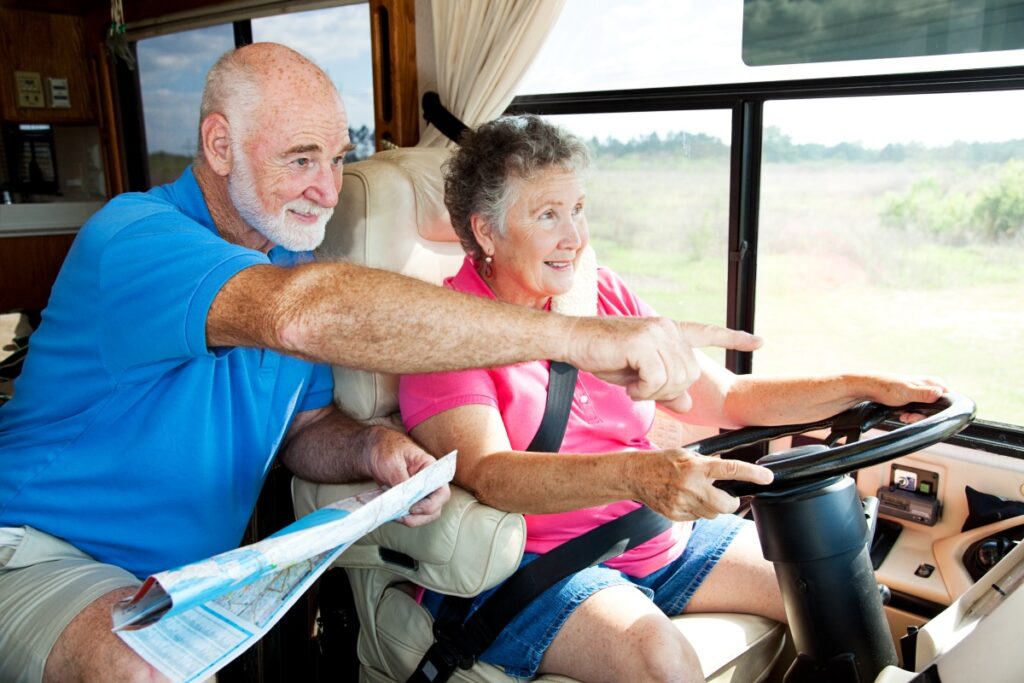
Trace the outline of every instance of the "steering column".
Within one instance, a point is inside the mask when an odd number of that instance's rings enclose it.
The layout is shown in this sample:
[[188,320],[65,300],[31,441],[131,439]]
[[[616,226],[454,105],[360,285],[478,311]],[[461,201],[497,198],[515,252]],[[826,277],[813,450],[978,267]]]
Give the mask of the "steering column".
[[[895,408],[865,402],[833,418],[803,425],[741,429],[692,444],[688,448],[707,456],[775,438],[828,428],[833,430],[825,445],[801,447],[767,456],[757,461],[775,472],[775,480],[767,486],[735,481],[719,481],[716,485],[735,495],[753,495],[751,507],[765,557],[774,564],[798,657],[785,675],[786,683],[823,682],[873,682],[882,669],[898,662],[870,559],[869,548],[874,529],[873,513],[866,514],[850,472],[922,449],[961,431],[974,417],[975,406],[969,399],[948,393],[933,404],[916,404]],[[890,417],[905,412],[924,414],[925,418],[860,442],[860,435]]]

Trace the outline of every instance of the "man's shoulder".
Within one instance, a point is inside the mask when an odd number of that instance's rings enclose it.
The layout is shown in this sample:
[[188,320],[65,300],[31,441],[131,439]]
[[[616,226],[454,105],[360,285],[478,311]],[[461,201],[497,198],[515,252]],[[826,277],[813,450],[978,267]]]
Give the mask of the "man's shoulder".
[[95,214],[94,218],[104,222],[129,223],[154,214],[183,214],[182,209],[171,202],[163,195],[153,192],[127,192],[116,196],[108,202]]
[[105,241],[127,231],[145,230],[149,226],[158,227],[162,231],[174,229],[179,230],[187,230],[192,229],[205,230],[200,224],[186,215],[182,209],[160,194],[149,192],[129,192],[118,195],[105,204],[83,227],[82,231],[88,237]]

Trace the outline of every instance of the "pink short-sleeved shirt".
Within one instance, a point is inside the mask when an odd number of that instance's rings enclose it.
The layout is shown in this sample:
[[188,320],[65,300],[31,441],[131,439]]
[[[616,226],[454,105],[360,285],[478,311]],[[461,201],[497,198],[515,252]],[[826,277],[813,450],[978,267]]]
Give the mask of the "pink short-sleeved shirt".
[[[526,450],[540,425],[547,399],[548,361],[533,361],[505,367],[412,375],[401,377],[399,395],[403,421],[409,430],[439,413],[464,405],[490,405],[501,414],[513,450]],[[561,450],[568,453],[600,453],[653,448],[646,436],[652,424],[655,408],[652,401],[632,401],[624,389],[581,371],[578,376],[574,397]],[[627,513],[640,505],[632,500],[564,513],[526,515],[527,531],[526,552],[542,553],[601,524]],[[683,550],[692,525],[673,524],[671,529],[605,564],[634,576],[645,576],[677,558]],[[602,316],[650,316],[654,311],[632,294],[619,277],[609,270],[601,268],[598,272],[598,314]],[[462,292],[493,299],[494,295],[478,274],[471,259],[467,257],[458,274],[445,280],[445,286]]]

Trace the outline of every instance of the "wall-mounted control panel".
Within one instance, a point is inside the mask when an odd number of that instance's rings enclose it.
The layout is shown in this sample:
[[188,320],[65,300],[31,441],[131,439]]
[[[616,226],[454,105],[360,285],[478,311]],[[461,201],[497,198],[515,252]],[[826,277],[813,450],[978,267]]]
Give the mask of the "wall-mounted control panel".
[[41,75],[37,72],[15,71],[16,88],[18,107],[25,108],[43,108],[46,106]]
[[70,108],[71,106],[67,78],[59,78],[49,77],[47,80],[47,98],[49,107],[54,108]]
[[17,104],[18,108],[40,108],[67,109],[71,108],[68,78],[62,77],[49,77],[43,78],[39,72],[15,71],[15,77]]

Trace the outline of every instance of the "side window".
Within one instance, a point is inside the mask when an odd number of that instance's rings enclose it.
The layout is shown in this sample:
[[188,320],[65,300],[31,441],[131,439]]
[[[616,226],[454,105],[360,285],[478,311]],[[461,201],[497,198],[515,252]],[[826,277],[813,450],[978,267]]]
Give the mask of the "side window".
[[224,52],[234,47],[233,29],[230,23],[139,40],[137,44],[138,64],[151,185],[170,183],[190,164],[195,153],[198,139],[199,109],[202,91],[207,71]]
[[[725,0],[701,3],[625,3],[614,0],[567,0],[557,22],[521,84],[509,111],[546,114],[589,140],[597,155],[588,214],[600,261],[617,269],[638,293],[666,315],[718,323],[751,324],[767,343],[753,355],[752,370],[769,373],[884,371],[935,375],[976,401],[981,421],[1021,426],[1024,396],[1014,379],[1023,373],[1021,295],[1024,285],[1024,141],[1018,121],[1024,98],[1019,71],[1024,52],[1015,2],[985,9],[945,0],[904,3],[795,3],[784,0]],[[725,247],[730,228],[742,247],[731,257]],[[737,276],[727,285],[729,259],[734,257]],[[747,357],[734,358],[735,368],[748,371]],[[736,192],[729,206],[729,177]]]
[[284,44],[300,52],[314,61],[329,75],[341,93],[347,112],[351,139],[356,148],[346,157],[346,161],[353,161],[367,157],[375,152],[374,133],[374,104],[369,4],[363,3],[320,10],[284,14],[252,20],[253,41],[268,41]]
[[[636,293],[663,316],[725,325],[726,305],[728,215],[729,207],[730,111],[724,110],[557,116],[547,118],[587,141],[593,155],[593,166],[586,181],[587,197],[586,211],[591,240],[601,264],[617,272]],[[725,353],[711,348],[708,352],[722,362]]]
[[518,92],[528,94],[710,85],[937,71],[953,69],[1017,66],[1021,63],[1022,43],[1020,4],[1006,1],[916,0],[909,2],[754,0],[674,1],[566,0],[556,25],[526,75]]
[[[236,46],[234,25],[226,23],[141,39],[136,45],[151,186],[172,182],[193,159],[198,141],[199,106],[206,73],[223,53]],[[357,148],[346,157],[349,161],[364,158],[374,152],[374,99],[373,95],[369,4],[358,3],[314,11],[294,12],[243,21],[250,24],[253,40],[279,42],[304,54],[324,69],[341,92],[348,113],[350,133]]]
[[1024,145],[1015,113],[1024,108],[1024,92],[1002,92],[782,101],[766,102],[755,328],[769,341],[754,357],[757,372],[802,373],[860,369],[933,374],[973,399],[985,420],[1020,424],[1024,410],[1024,394],[1011,378],[1024,376],[1024,357],[1018,351],[1024,328],[1020,307],[1024,282]]

